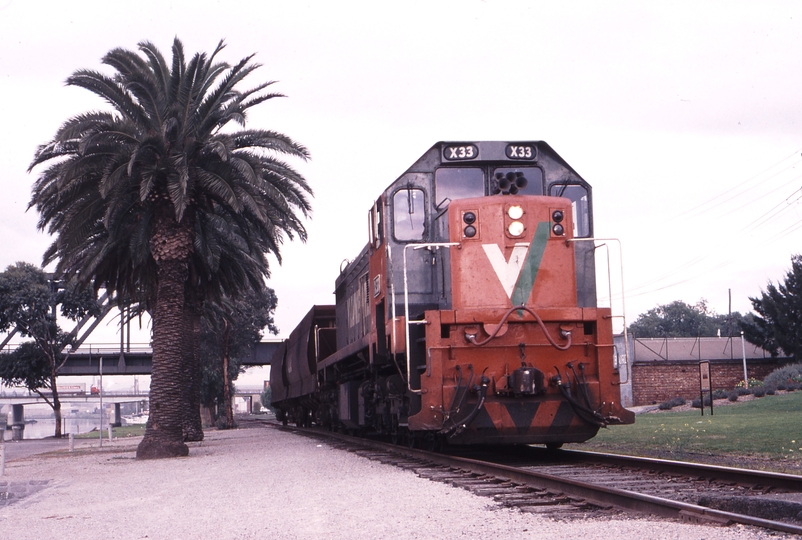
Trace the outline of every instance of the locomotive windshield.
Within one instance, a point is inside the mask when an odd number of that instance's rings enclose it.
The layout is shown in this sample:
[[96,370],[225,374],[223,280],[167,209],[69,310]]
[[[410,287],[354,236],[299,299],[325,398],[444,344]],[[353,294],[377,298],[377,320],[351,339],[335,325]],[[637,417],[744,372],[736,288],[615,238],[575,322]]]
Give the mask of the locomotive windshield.
[[435,171],[435,201],[437,209],[442,209],[448,206],[449,202],[455,200],[474,197],[481,197],[485,195],[485,183],[483,170],[479,168],[450,168],[441,167]]
[[482,197],[487,193],[491,195],[502,194],[543,195],[543,171],[537,167],[499,167],[492,170],[488,188],[485,190],[485,177],[484,170],[480,168],[441,167],[435,171],[435,200],[437,210],[443,210],[451,201],[474,197]]

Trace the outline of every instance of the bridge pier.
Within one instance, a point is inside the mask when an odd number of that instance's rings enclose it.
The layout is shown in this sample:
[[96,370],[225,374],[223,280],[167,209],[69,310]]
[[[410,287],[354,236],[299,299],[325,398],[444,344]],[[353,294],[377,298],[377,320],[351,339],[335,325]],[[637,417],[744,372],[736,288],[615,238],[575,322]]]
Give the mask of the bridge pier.
[[12,441],[19,441],[23,440],[24,430],[25,426],[24,419],[24,406],[21,404],[12,404]]
[[111,427],[122,427],[121,408],[121,403],[114,403],[114,418],[113,422],[109,422]]

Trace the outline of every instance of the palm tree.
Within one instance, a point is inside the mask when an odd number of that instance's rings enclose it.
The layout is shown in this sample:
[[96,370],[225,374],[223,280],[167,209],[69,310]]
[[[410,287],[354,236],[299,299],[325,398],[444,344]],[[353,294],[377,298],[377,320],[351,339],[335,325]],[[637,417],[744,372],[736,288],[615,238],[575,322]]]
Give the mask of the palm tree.
[[[303,177],[278,156],[309,158],[306,148],[276,131],[243,129],[249,108],[281,95],[264,91],[272,81],[244,91],[237,89],[242,80],[258,67],[249,56],[232,66],[214,60],[224,46],[222,41],[210,56],[200,52],[186,63],[181,41],[174,40],[170,64],[150,42],[139,43],[139,52],[114,48],[102,60],[115,71],[113,76],[90,70],[77,70],[66,83],[87,89],[105,99],[113,110],[87,113],[67,120],[51,141],[39,148],[30,168],[48,164],[35,183],[31,203],[40,213],[39,227],[57,236],[45,256],[45,262],[57,261],[57,270],[140,301],[151,312],[153,321],[153,366],[150,396],[151,408],[145,436],[137,450],[138,459],[187,455],[182,428],[191,394],[187,360],[192,354],[188,321],[199,313],[198,303],[260,285],[269,272],[265,251],[278,256],[284,238],[307,238],[302,219],[309,216],[311,190]],[[241,125],[238,131],[230,127],[233,122]]]

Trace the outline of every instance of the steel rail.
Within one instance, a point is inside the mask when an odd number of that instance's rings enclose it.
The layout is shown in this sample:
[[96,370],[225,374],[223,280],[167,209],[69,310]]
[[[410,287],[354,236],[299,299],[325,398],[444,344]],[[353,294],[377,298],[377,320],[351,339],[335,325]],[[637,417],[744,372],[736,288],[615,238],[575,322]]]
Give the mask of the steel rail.
[[504,478],[523,485],[560,492],[566,495],[586,499],[602,505],[612,505],[625,509],[675,519],[725,525],[737,523],[794,534],[802,535],[802,526],[735,513],[722,511],[688,503],[621,489],[607,487],[530,470],[473,459],[425,451],[318,429],[304,429],[281,427],[298,433],[332,438],[407,457],[426,461],[447,467],[455,467],[481,474]]
[[588,461],[613,465],[634,467],[641,469],[647,467],[670,473],[694,476],[699,476],[745,484],[757,484],[768,485],[779,488],[802,492],[802,476],[768,471],[763,471],[704,464],[644,457],[574,450],[560,450],[560,457],[568,457],[575,460]]

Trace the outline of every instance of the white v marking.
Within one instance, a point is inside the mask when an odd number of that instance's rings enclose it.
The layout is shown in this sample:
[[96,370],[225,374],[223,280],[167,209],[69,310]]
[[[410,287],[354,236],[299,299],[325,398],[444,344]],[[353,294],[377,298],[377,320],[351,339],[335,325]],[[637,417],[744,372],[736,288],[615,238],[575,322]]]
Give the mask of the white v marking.
[[482,246],[493,268],[507,295],[511,298],[515,286],[526,258],[529,247],[525,245],[516,245],[513,249],[509,261],[505,260],[504,256],[500,248],[497,244],[483,244]]

